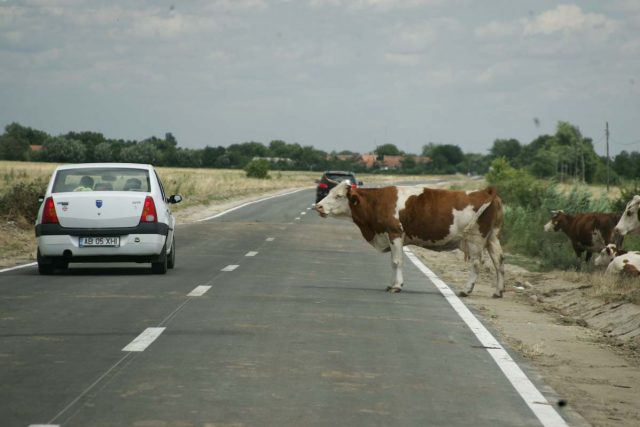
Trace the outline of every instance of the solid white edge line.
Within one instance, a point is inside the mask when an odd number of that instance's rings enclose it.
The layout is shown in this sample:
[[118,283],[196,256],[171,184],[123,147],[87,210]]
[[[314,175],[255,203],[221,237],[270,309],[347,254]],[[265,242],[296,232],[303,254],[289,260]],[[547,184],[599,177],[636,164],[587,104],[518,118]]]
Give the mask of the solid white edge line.
[[152,343],[159,337],[166,328],[164,327],[150,327],[146,329],[137,337],[130,343],[122,349],[122,351],[129,352],[142,352]]
[[37,265],[37,262],[33,262],[31,263],[25,264],[7,268],[3,269],[0,270],[0,273],[2,273],[6,272],[23,268]]
[[419,270],[434,284],[460,317],[467,325],[486,349],[515,389],[540,421],[546,427],[564,427],[568,425],[555,409],[535,386],[502,346],[456,295],[447,284],[434,273],[408,248],[403,248],[406,255]]
[[256,251],[251,251],[247,253],[246,252],[245,257],[253,257],[257,255],[259,253]]
[[220,271],[223,271],[228,272],[233,271],[239,267],[239,265],[229,265],[225,267]]
[[217,218],[231,212],[253,204],[268,200],[275,198],[290,195],[309,188],[302,188],[293,191],[264,198],[245,203],[229,209],[212,216],[197,220],[199,222],[205,221]]
[[187,296],[196,297],[198,297],[203,295],[213,286],[201,285],[193,289]]

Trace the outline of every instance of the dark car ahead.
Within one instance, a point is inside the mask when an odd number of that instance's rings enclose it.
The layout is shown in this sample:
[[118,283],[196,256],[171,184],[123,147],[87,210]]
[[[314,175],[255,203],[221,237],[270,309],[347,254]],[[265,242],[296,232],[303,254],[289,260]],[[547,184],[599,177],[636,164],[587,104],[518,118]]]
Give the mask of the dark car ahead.
[[327,193],[340,182],[347,180],[351,183],[352,187],[355,188],[364,184],[362,182],[357,180],[353,172],[343,171],[325,171],[320,179],[316,181],[317,183],[316,204],[329,194]]

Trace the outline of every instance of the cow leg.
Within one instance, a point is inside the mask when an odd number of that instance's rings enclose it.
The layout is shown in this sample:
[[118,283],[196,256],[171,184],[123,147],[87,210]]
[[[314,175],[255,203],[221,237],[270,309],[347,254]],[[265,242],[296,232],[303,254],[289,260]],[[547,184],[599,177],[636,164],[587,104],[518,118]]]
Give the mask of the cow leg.
[[471,256],[472,266],[466,286],[464,290],[459,292],[458,296],[465,297],[472,293],[480,271],[480,265],[481,263],[479,257],[475,256]]
[[496,290],[493,295],[494,298],[500,298],[503,296],[504,288],[504,257],[500,242],[498,238],[494,234],[489,238],[487,249],[493,264],[496,271]]
[[393,276],[392,281],[392,285],[386,290],[394,293],[401,292],[403,284],[403,275],[402,271],[403,263],[403,241],[402,237],[391,239],[391,253]]
[[586,253],[586,262],[589,263],[589,262],[592,257],[592,252],[589,250],[587,250]]

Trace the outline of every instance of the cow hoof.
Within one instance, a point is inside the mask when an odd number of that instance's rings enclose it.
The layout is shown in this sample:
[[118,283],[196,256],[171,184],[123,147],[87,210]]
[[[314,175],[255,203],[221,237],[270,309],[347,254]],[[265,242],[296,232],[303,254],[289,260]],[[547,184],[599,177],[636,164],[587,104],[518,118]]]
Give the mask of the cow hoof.
[[459,291],[458,296],[463,297],[467,297],[469,294],[467,292],[463,291]]
[[492,296],[492,298],[498,299],[496,298],[502,298],[503,296],[503,292],[497,292],[499,293],[494,293]]
[[390,292],[393,293],[400,293],[402,290],[402,288],[398,287],[391,287]]

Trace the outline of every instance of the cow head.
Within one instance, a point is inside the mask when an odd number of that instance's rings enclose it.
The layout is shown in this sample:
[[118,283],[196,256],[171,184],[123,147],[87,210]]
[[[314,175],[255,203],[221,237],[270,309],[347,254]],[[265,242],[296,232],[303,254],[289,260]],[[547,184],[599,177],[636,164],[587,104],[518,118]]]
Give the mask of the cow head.
[[552,211],[552,216],[550,220],[545,224],[544,229],[545,232],[555,231],[559,231],[562,225],[566,220],[566,215],[562,209],[557,211]]
[[608,244],[601,250],[599,254],[596,258],[594,262],[595,265],[598,266],[608,265],[617,255],[617,248],[615,244]]
[[315,208],[319,215],[323,217],[331,216],[336,218],[351,219],[351,212],[349,204],[352,189],[349,181],[343,181],[333,188],[332,188],[326,197],[316,204]]
[[629,233],[636,230],[636,229],[640,228],[640,195],[635,195],[631,201],[627,205],[623,214],[615,227],[614,231],[619,235],[624,236]]

